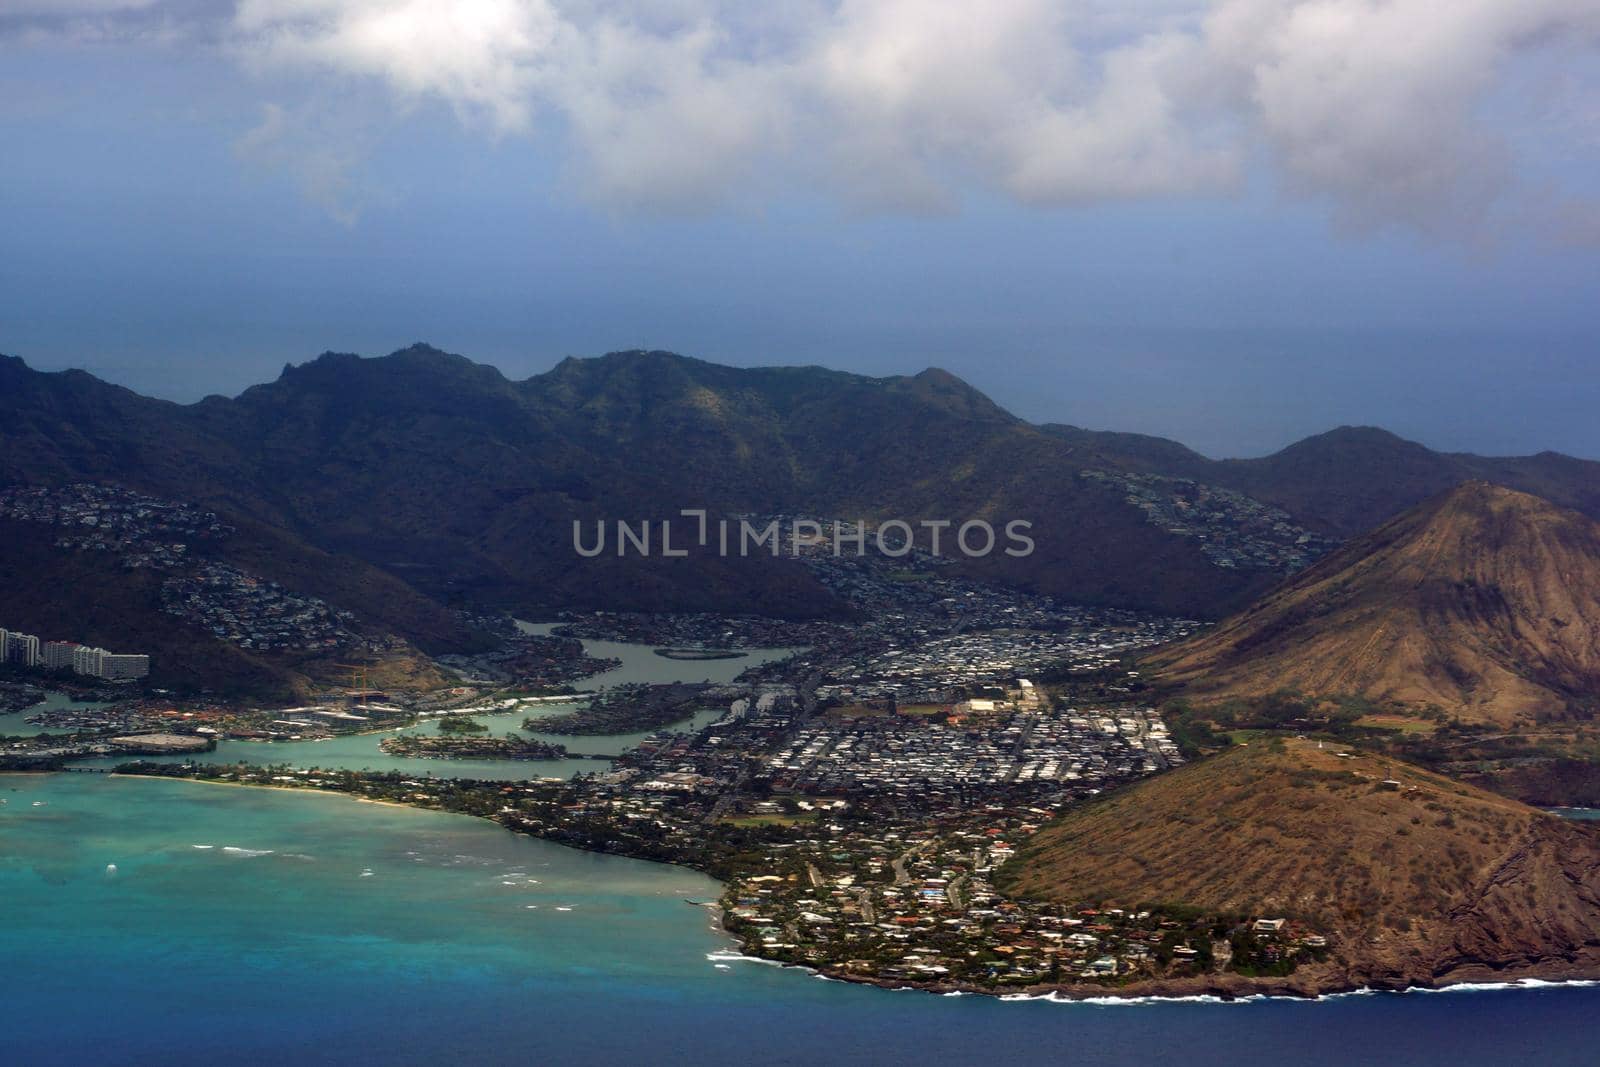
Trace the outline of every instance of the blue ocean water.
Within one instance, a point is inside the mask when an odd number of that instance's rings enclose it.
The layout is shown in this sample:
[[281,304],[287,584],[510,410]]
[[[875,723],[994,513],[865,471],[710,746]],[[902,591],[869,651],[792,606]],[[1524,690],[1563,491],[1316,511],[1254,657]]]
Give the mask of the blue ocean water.
[[0,958],[7,964],[0,996],[0,1064],[351,1064],[743,1063],[1406,1064],[1594,1064],[1600,987],[1360,996],[1319,1002],[1063,1004],[887,991],[824,981],[800,971],[726,959],[728,943],[686,899],[710,899],[717,885],[692,871],[587,854],[509,834],[481,820],[363,803],[337,796],[80,774],[0,778]]

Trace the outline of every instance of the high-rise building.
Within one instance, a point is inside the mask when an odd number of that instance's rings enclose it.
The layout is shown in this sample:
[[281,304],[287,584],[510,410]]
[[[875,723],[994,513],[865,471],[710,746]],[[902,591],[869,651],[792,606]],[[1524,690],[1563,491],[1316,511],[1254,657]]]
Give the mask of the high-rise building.
[[135,680],[147,676],[149,672],[149,656],[144,654],[108,654],[103,657],[101,677],[109,681]]
[[149,656],[142,654],[114,654],[103,648],[83,646],[71,641],[47,641],[42,646],[38,637],[0,628],[0,664],[11,664],[26,667],[40,667],[50,670],[69,668],[81,675],[116,681],[133,680],[146,677],[149,672]]
[[8,632],[6,637],[5,658],[7,662],[29,667],[39,666],[40,658],[39,639],[35,636],[16,632]]
[[43,666],[48,670],[55,670],[63,668],[70,668],[74,666],[74,654],[81,646],[75,642],[65,641],[49,641],[43,645]]
[[142,654],[114,654],[102,648],[79,647],[74,651],[72,666],[77,673],[110,681],[123,681],[139,679],[149,675],[149,656]]
[[104,667],[104,658],[110,654],[104,649],[84,646],[80,646],[74,653],[72,666],[75,672],[81,675],[101,678]]

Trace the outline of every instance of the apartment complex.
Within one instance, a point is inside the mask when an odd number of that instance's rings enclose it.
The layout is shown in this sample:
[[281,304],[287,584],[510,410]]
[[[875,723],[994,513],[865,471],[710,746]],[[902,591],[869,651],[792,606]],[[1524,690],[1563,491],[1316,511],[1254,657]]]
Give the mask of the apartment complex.
[[144,654],[116,654],[102,648],[84,646],[70,641],[49,641],[42,644],[37,636],[0,628],[0,662],[25,667],[43,668],[47,670],[71,669],[78,675],[110,681],[134,681],[149,674],[149,656]]
[[0,658],[6,662],[28,667],[40,666],[40,643],[36,636],[0,629]]
[[140,654],[114,654],[102,648],[78,646],[72,654],[72,667],[76,673],[111,681],[133,680],[147,676],[149,668],[149,656]]

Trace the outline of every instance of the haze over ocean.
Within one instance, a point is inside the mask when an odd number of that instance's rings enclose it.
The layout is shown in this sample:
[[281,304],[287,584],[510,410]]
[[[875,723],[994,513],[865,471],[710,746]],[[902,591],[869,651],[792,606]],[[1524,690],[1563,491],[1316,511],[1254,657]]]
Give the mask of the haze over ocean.
[[719,0],[612,5],[566,0],[482,0],[454,19],[445,6],[374,0],[229,3],[181,0],[25,0],[0,6],[0,138],[19,147],[0,176],[0,349],[44,368],[80,367],[150,394],[183,400],[240,390],[327,349],[379,355],[423,340],[526,377],[568,356],[651,347],[739,365],[813,363],[880,376],[945,366],[1027,419],[1169,435],[1214,457],[1259,455],[1340,424],[1378,424],[1437,449],[1600,456],[1600,384],[1588,370],[1600,329],[1593,5],[1583,0],[1470,4],[1445,21],[1429,1],[1164,0],[1158,3],[792,3],[758,12]]

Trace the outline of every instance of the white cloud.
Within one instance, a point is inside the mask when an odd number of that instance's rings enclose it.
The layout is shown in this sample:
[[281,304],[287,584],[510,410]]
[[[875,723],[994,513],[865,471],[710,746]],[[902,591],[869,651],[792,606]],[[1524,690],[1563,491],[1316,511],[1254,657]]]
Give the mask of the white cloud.
[[263,104],[261,121],[234,142],[233,149],[238,158],[253,165],[287,174],[307,198],[345,226],[354,226],[373,191],[357,179],[370,145],[371,135],[353,128],[337,114],[292,112],[278,103]]
[[1552,39],[1578,39],[1594,47],[1600,28],[1600,6],[1589,0],[1303,0],[1230,0],[1211,13],[1203,35],[1214,68],[1234,79],[1234,106],[1272,153],[1291,187],[1331,198],[1351,221],[1374,224],[1398,218],[1426,227],[1451,225],[1482,214],[1514,181],[1515,164],[1501,135],[1480,117],[1480,109],[1512,54]]
[[[1539,54],[1552,64],[1592,63],[1600,46],[1600,0],[767,0],[762,4],[717,0],[241,0],[216,30],[254,72],[351,78],[382,86],[402,108],[437,100],[494,137],[548,130],[563,147],[574,182],[597,201],[630,209],[681,210],[771,196],[788,185],[819,189],[849,202],[899,210],[941,208],[978,189],[1042,205],[1163,196],[1208,195],[1240,187],[1254,167],[1266,165],[1284,192],[1329,203],[1345,223],[1459,232],[1522,196],[1519,169],[1529,137],[1505,137],[1504,119],[1485,116],[1509,65]],[[116,4],[119,0],[21,0],[30,8]]]
[[380,78],[407,101],[433,96],[453,104],[467,118],[485,117],[497,131],[515,130],[527,126],[538,83],[539,68],[563,23],[545,0],[316,0],[240,0],[234,22],[245,58],[263,67],[318,66],[350,74]]

